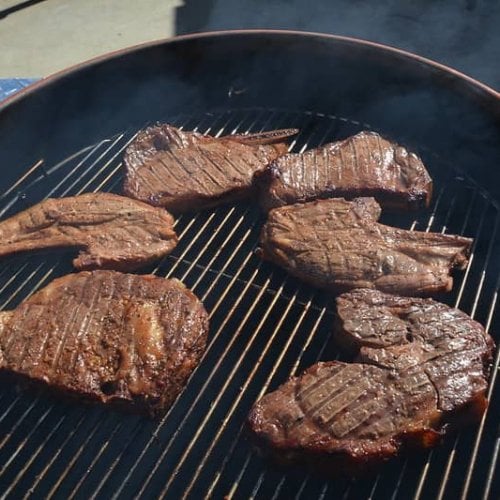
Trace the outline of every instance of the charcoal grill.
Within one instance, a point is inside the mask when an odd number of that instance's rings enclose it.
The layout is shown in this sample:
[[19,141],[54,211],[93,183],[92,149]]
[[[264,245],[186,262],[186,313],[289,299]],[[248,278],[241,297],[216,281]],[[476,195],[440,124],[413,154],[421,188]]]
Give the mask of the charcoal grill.
[[[215,135],[251,132],[284,127],[298,127],[301,131],[289,148],[298,152],[370,127],[418,151],[429,167],[437,188],[431,209],[415,216],[385,217],[385,221],[411,229],[462,234],[475,238],[469,266],[457,276],[453,291],[442,300],[459,307],[486,326],[498,343],[499,221],[500,98],[494,91],[457,73],[420,58],[369,43],[331,36],[287,32],[253,31],[197,35],[149,44],[101,58],[50,78],[15,97],[0,109],[0,215],[4,218],[42,199],[100,190],[120,193],[122,152],[139,128],[161,119],[187,129]],[[0,384],[0,491],[4,497],[115,498],[121,497],[264,498],[497,498],[500,480],[498,470],[500,389],[496,381],[500,357],[497,350],[488,391],[491,404],[481,423],[447,439],[440,448],[392,461],[375,476],[360,480],[319,478],[298,467],[282,469],[255,455],[244,432],[243,421],[254,400],[319,359],[335,359],[338,353],[329,340],[334,311],[331,296],[302,284],[254,255],[262,217],[254,206],[241,204],[178,217],[175,225],[181,241],[173,253],[146,271],[180,279],[203,300],[211,316],[209,344],[204,358],[171,410],[159,422],[55,399],[42,392],[25,392],[12,385]],[[11,308],[56,277],[72,271],[68,254],[46,253],[5,259],[0,270],[0,308]]]

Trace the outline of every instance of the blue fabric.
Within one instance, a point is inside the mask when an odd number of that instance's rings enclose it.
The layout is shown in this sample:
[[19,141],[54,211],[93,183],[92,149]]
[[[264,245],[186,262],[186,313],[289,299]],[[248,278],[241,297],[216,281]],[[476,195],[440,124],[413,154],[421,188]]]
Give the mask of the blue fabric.
[[14,78],[10,79],[0,79],[0,101],[29,85],[37,80],[32,78],[31,79],[25,78]]

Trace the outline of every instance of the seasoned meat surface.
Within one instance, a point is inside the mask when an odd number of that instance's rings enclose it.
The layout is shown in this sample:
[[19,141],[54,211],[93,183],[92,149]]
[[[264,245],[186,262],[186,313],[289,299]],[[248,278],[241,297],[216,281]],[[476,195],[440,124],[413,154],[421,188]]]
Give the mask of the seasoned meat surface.
[[125,173],[124,192],[129,196],[157,206],[162,206],[177,213],[202,209],[250,196],[254,192],[253,179],[255,173],[264,169],[269,162],[287,152],[287,146],[282,140],[297,133],[296,129],[279,130],[247,135],[231,135],[218,138],[203,135],[196,132],[186,132],[167,124],[147,128],[139,134],[126,150],[124,158]]
[[134,411],[154,414],[162,412],[170,406],[184,386],[191,372],[197,365],[205,348],[208,329],[208,316],[202,304],[193,293],[180,282],[148,275],[135,275],[109,271],[94,271],[68,275],[56,280],[24,301],[14,310],[0,313],[0,370],[32,383],[45,385],[57,392]]
[[449,273],[452,268],[463,268],[467,263],[467,255],[473,240],[459,236],[403,230],[378,223],[381,208],[373,198],[359,198],[349,201],[339,198],[292,205],[271,210],[261,233],[261,256],[281,266],[293,275],[316,287],[340,291],[345,291],[355,288],[375,288],[386,292],[407,295],[425,295],[451,290],[453,281]]
[[366,466],[373,465],[394,456],[404,447],[428,448],[435,445],[448,429],[459,427],[466,423],[479,420],[487,405],[485,396],[488,372],[494,349],[493,341],[480,325],[461,311],[430,299],[408,298],[390,295],[369,289],[358,289],[340,296],[337,301],[339,319],[336,334],[339,341],[357,354],[353,363],[333,361],[316,363],[298,377],[294,377],[276,390],[266,395],[254,405],[249,417],[250,428],[264,450],[288,460],[308,461],[331,470],[337,468],[352,473],[362,472]]
[[132,270],[156,260],[170,253],[177,245],[177,237],[173,229],[173,218],[168,212],[128,198],[109,193],[88,193],[77,196],[55,199],[48,199],[0,223],[0,257],[20,252],[42,249],[64,247],[74,247],[82,250],[72,264],[78,269],[88,269],[103,268],[119,270]]
[[332,143],[298,154],[287,154],[273,161],[259,177],[261,206],[266,210],[275,207],[313,200],[319,198],[344,197],[350,199],[361,196],[373,196],[384,208],[408,210],[418,209],[429,205],[432,193],[432,181],[420,158],[403,147],[390,142],[373,132],[362,132],[344,140]]

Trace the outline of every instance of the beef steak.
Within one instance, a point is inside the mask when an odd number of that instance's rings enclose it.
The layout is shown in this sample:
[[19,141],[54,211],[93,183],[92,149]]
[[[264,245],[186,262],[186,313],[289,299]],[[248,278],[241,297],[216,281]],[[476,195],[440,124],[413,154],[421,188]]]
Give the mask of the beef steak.
[[104,268],[119,270],[132,270],[165,256],[173,250],[177,243],[177,237],[173,229],[173,218],[169,213],[162,209],[152,207],[144,203],[110,193],[88,193],[77,196],[57,199],[48,199],[0,223],[0,257],[20,252],[41,249],[63,247],[73,247],[81,249],[80,253],[73,263],[77,269],[87,269]]
[[374,288],[391,293],[406,295],[424,295],[451,290],[453,281],[449,273],[453,267],[463,268],[467,262],[467,254],[473,240],[459,236],[403,230],[377,223],[381,208],[373,198],[359,198],[349,201],[339,198],[292,205],[274,209],[269,212],[267,221],[262,230],[260,241],[262,257],[281,266],[293,275],[317,287],[341,291],[346,291],[355,288]]
[[368,289],[358,289],[337,298],[339,322],[336,334],[339,340],[357,353],[354,364],[334,361],[315,364],[298,377],[294,377],[273,392],[266,395],[254,405],[249,417],[249,427],[264,450],[289,461],[310,461],[331,471],[335,468],[354,473],[394,456],[404,447],[428,448],[435,445],[446,431],[480,419],[487,405],[485,396],[488,372],[494,348],[493,341],[480,325],[461,311],[430,299],[407,298],[390,295]]
[[212,207],[226,202],[245,198],[253,194],[253,177],[256,172],[264,169],[269,162],[287,152],[287,146],[282,140],[297,133],[296,128],[245,135],[230,135],[218,138],[203,135],[196,132],[186,132],[167,124],[147,128],[139,134],[127,149],[124,156],[125,178],[123,190],[129,196],[157,206],[162,206],[177,213]]
[[425,167],[419,157],[400,146],[384,139],[374,132],[361,132],[355,136],[298,154],[287,154],[273,161],[259,176],[261,206],[266,210],[275,207],[322,198],[343,197],[351,199],[358,196],[373,196],[384,208],[409,210],[418,209],[429,205],[432,192],[432,181]]
[[202,304],[193,293],[177,280],[169,280],[149,275],[135,275],[109,271],[94,271],[68,275],[55,280],[23,302],[14,310],[0,313],[0,372],[12,375],[33,384],[43,384],[57,392],[134,411],[154,414],[162,412],[170,406],[184,386],[189,375],[197,365],[205,348],[208,326],[208,316]]

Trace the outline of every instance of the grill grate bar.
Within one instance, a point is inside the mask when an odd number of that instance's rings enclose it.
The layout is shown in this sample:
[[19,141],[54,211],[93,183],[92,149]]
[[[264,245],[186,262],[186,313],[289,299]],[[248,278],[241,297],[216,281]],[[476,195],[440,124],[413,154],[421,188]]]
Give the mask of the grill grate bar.
[[[251,381],[272,344],[277,334],[282,327],[285,320],[288,316],[297,298],[298,289],[290,301],[288,301],[287,305],[279,321],[274,330],[271,334],[253,368],[246,378],[239,395],[236,399],[227,413],[213,440],[201,461],[200,465],[192,478],[183,495],[185,497],[189,494],[200,473],[202,468],[225,429],[227,423],[233,414],[242,397]],[[280,355],[276,361],[270,375],[267,378],[257,397],[258,400],[266,390],[270,380],[276,371],[296,334],[309,308],[306,306],[298,320],[295,328],[284,345]],[[243,423],[233,440],[233,444],[226,457],[230,457],[235,445],[239,438],[244,428]],[[261,329],[268,316],[263,316],[261,321],[257,327],[257,331]],[[281,294],[276,294],[274,298],[276,301]],[[222,469],[227,462],[225,460],[222,465]],[[312,299],[309,300],[309,306]]]
[[[82,163],[91,157],[99,148],[101,146],[109,141],[109,138],[95,145],[87,147],[72,155],[53,167],[47,170],[42,168],[43,172],[42,174],[27,185],[23,190],[19,190],[16,194],[4,207],[0,212],[0,216],[3,216],[9,208],[10,208],[21,198],[24,191],[54,172],[59,168],[65,165],[76,158],[80,157],[84,153],[89,152],[82,161]],[[44,160],[40,159],[20,177],[21,178],[17,181],[0,196],[1,201],[14,191],[14,189],[22,185],[24,181],[28,179],[38,168],[44,166]]]
[[50,490],[47,496],[48,499],[53,498],[57,491],[59,487],[69,472],[75,464],[86,446],[91,440],[98,430],[98,426],[95,426],[85,439],[82,442],[77,452],[73,456],[69,462],[63,473],[59,476]]
[[[203,246],[198,256],[205,254],[208,248],[225,225],[228,220],[235,211],[235,207],[232,207],[227,213],[224,218],[214,231],[213,230],[211,235]],[[195,265],[195,260],[189,266],[182,276],[181,281],[185,279],[192,270]]]
[[401,471],[401,473],[399,474],[397,482],[393,493],[391,497],[391,500],[396,500],[400,489],[403,483],[402,479],[404,475],[408,465],[408,461],[407,457],[404,461]]
[[[11,187],[4,191],[0,197],[0,200],[5,198],[13,191],[19,186],[29,177],[44,164],[44,160],[42,158],[33,164],[33,166],[26,170],[24,174],[16,181],[14,183]],[[0,212],[0,216],[4,214]]]
[[[31,456],[28,462],[24,466],[21,470],[16,476],[11,484],[3,493],[5,497],[12,491],[16,484],[18,479],[22,476],[25,471],[31,464],[36,458],[42,449],[47,443],[55,434],[61,425],[64,420],[64,416],[61,417],[42,443]],[[2,471],[6,469],[19,453],[25,445],[35,430],[34,428],[27,436],[22,443],[11,456],[2,469]],[[53,408],[49,408],[43,415],[43,421],[46,418],[52,409]]]
[[[437,213],[443,199],[443,195],[449,186],[449,182],[446,182],[440,190],[438,195],[436,198],[432,208],[432,211],[429,217],[426,228],[425,227],[425,232],[430,232],[436,218]],[[449,171],[448,176],[448,181],[451,176],[451,171]],[[412,226],[412,230],[415,228]]]
[[[92,173],[97,166],[105,157],[109,153],[113,151],[123,138],[123,133],[115,139],[105,151],[100,154],[98,158],[93,161],[90,166],[83,171],[83,173],[78,172],[78,168],[76,168],[64,179],[49,192],[47,198],[56,193],[61,186],[72,176],[76,173],[80,174],[75,180],[60,193],[60,196],[67,196],[81,181],[83,177]],[[104,163],[102,167],[95,173],[91,177],[84,186],[80,188],[79,192],[83,192],[93,180],[99,176],[109,165],[113,158],[108,162]],[[115,156],[115,157],[127,146],[125,145],[119,149]]]
[[9,298],[0,305],[0,310],[4,310],[27,285],[32,278],[36,275],[38,271],[44,267],[44,263],[37,266],[28,276],[16,289],[9,297]]
[[465,289],[469,276],[470,271],[474,260],[478,237],[481,234],[484,223],[487,207],[485,206],[482,213],[476,234],[475,233],[474,241],[472,245],[469,259],[466,270],[465,270],[461,285],[455,301],[455,307],[459,307],[460,303],[462,300]]
[[[234,235],[237,230],[241,225],[245,218],[248,214],[248,208],[237,220],[233,225],[232,229],[223,242],[219,248],[213,255],[205,268],[202,271],[193,285],[193,288],[197,287],[208,271],[211,267],[214,262],[221,254],[223,250]],[[189,269],[196,265],[195,264],[194,260],[190,265]],[[239,245],[237,248],[238,250],[244,240],[241,240]],[[247,235],[249,235],[251,231],[247,231]],[[224,219],[225,222],[230,214]],[[219,226],[218,232],[221,227]]]
[[78,490],[88,476],[95,465],[101,457],[107,448],[108,448],[109,444],[113,438],[123,426],[121,422],[120,424],[115,427],[110,434],[109,438],[106,442],[100,449],[98,453],[97,453],[89,466],[83,474],[71,493],[68,498],[73,499],[76,495]]
[[[20,444],[5,463],[2,468],[2,472],[9,467],[9,466],[23,448],[26,443],[30,438],[33,434],[36,428],[33,428],[23,439]],[[47,416],[50,412],[51,408],[48,408],[42,415],[39,420],[39,423],[43,422]],[[32,411],[34,404],[25,412],[25,416]],[[0,448],[6,443],[3,441]],[[12,432],[15,432],[16,428],[15,426]]]
[[[307,313],[311,309],[310,305],[314,297],[314,293],[309,302],[308,302],[294,328],[277,361],[274,365],[271,372],[266,379],[260,391],[255,400],[260,399],[267,390],[292,341],[295,337]],[[309,334],[303,349],[288,375],[289,378],[294,375],[296,369],[300,363],[306,350],[312,339],[315,335],[327,309],[324,307],[318,317]],[[233,444],[222,465],[218,475],[219,478],[224,468],[227,464],[233,453],[239,438],[244,428],[244,424],[242,424]],[[233,494],[237,488],[252,456],[249,450],[245,464],[232,487]],[[265,476],[266,471],[263,471],[257,480],[256,485],[252,492],[252,496],[256,495]],[[329,337],[326,338],[316,358],[316,362],[320,358],[327,344]],[[211,486],[212,490],[216,483]],[[211,490],[206,494],[209,495]]]
[[[28,265],[28,262],[25,263],[20,265],[19,267],[14,273],[4,284],[0,289],[0,293],[4,292],[4,291],[9,285],[15,281],[19,274],[27,268],[29,264]],[[8,268],[6,266],[3,271],[8,272]],[[0,310],[4,308],[0,306]]]
[[496,443],[487,476],[486,483],[483,495],[483,499],[486,500],[490,497],[490,492],[496,468],[496,465],[498,458],[500,450],[500,438],[496,438]]
[[[481,420],[476,436],[469,465],[462,490],[461,498],[466,499],[468,494],[476,462],[478,456],[478,452],[484,430],[485,423],[489,413],[489,407],[488,407]],[[497,380],[500,358],[500,351],[497,346],[497,354],[493,364],[489,387],[487,392],[487,396],[491,404],[491,396]],[[488,481],[485,486],[485,490],[490,488],[490,484]]]
[[[74,431],[68,434],[68,435],[61,445],[51,458],[40,475],[36,477],[34,482],[30,490],[25,496],[24,499],[28,498],[33,491],[35,491],[39,483],[45,475],[45,471],[48,470],[58,457],[64,447],[74,435]],[[83,410],[81,413],[81,417],[76,426],[78,429],[85,418],[85,413]],[[22,473],[16,479],[13,484],[14,487],[16,483],[28,469],[29,464],[21,471]],[[36,457],[36,454],[32,457],[31,464]],[[37,454],[44,448],[41,445]],[[45,442],[49,442],[48,437]]]
[[2,423],[2,422],[9,413],[14,405],[18,402],[22,395],[18,394],[11,403],[4,411],[4,412],[0,417],[0,423]]
[[[189,484],[182,495],[184,499],[190,492],[201,471],[213,449],[219,440],[221,434],[225,431],[227,423],[232,416],[244,393],[253,378],[263,359],[266,354],[284,321],[293,306],[294,298],[287,305],[278,325],[269,337],[267,342],[252,370],[248,375],[242,387],[239,395],[235,400],[221,423],[220,427],[210,445],[202,458],[199,466],[195,472]],[[271,311],[274,307],[279,296],[277,293],[266,312],[262,317],[260,322],[257,326],[256,333],[260,332]],[[231,373],[227,381],[228,385],[239,366],[238,363]],[[239,430],[234,439],[235,441],[239,438],[244,426],[242,425]],[[162,493],[163,496],[168,489],[168,482]],[[179,467],[183,464],[181,460]],[[288,348],[285,344],[284,349]],[[175,477],[175,474],[170,477]]]
[[0,449],[2,449],[5,444],[12,435],[19,427],[28,414],[29,414],[40,398],[39,394],[36,398],[28,407],[23,413],[19,419],[14,425],[8,434],[4,437],[0,443]]
[[[497,215],[485,262],[481,272],[481,280],[476,293],[470,316],[474,319],[479,299],[482,292],[487,267],[491,258],[498,227],[498,217]],[[462,493],[462,498],[466,498],[474,466],[476,460],[480,437],[480,433],[488,414],[488,409],[486,409],[481,421],[475,445],[473,450]],[[459,434],[455,440],[454,445],[447,464],[446,471],[439,489],[439,499],[443,498],[448,481],[452,463],[456,456],[456,446],[460,438]],[[478,230],[473,245],[473,252],[484,224],[485,214],[486,210],[484,210],[478,226]],[[494,383],[494,377],[490,382],[492,390]],[[471,267],[470,261],[467,270],[467,277],[468,272]],[[488,398],[491,393],[488,390]]]

